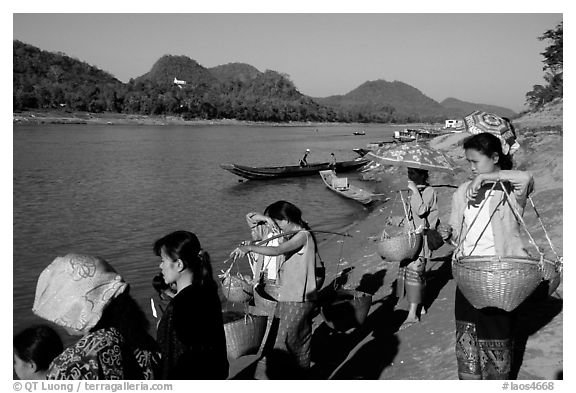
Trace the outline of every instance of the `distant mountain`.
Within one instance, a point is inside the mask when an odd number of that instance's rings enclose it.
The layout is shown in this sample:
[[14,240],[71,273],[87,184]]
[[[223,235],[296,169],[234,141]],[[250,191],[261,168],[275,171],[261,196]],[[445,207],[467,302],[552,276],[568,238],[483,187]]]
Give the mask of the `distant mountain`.
[[445,107],[452,117],[462,117],[476,110],[480,110],[495,114],[500,116],[507,117],[511,119],[516,117],[519,115],[511,110],[506,108],[492,105],[471,103],[459,100],[455,98],[445,98],[441,103],[442,106]]
[[228,64],[216,66],[208,69],[212,74],[215,77],[220,81],[224,83],[231,82],[235,82],[248,83],[256,79],[259,75],[263,74],[259,70],[252,66],[248,64],[242,63],[228,63]]
[[149,80],[161,85],[173,85],[175,78],[186,82],[187,87],[193,88],[199,86],[210,87],[214,87],[220,84],[218,80],[210,71],[193,60],[186,56],[181,56],[165,55],[156,61],[149,72],[137,78],[136,81]]
[[344,95],[339,95],[322,98],[316,98],[316,101],[333,109],[348,110],[358,110],[370,112],[377,116],[390,116],[401,119],[404,121],[421,121],[445,117],[445,108],[434,100],[428,97],[414,87],[400,81],[388,82],[384,80],[378,80],[365,82],[357,88]]
[[299,92],[288,75],[272,70],[261,71],[246,63],[232,63],[206,68],[187,56],[165,55],[158,59],[148,72],[124,84],[108,73],[62,53],[51,53],[15,40],[13,55],[13,110],[36,109],[59,109],[98,112],[108,111],[126,113],[162,115],[179,115],[187,119],[202,118],[212,119],[229,118],[245,120],[287,122],[293,121],[390,122],[415,122],[442,121],[448,118],[459,117],[478,108],[513,118],[515,113],[507,109],[488,105],[468,103],[451,98],[439,103],[428,97],[416,88],[400,81],[388,82],[384,80],[368,81],[346,94],[320,98],[312,98]]

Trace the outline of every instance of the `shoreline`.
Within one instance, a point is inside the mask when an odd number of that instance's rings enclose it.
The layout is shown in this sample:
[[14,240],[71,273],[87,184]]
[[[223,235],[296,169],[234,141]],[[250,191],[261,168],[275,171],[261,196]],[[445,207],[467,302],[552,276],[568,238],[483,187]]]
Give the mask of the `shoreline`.
[[331,122],[290,122],[284,123],[253,121],[230,119],[223,119],[207,120],[203,119],[185,120],[178,116],[133,115],[133,114],[77,112],[53,111],[23,111],[21,112],[13,112],[13,125],[75,124],[80,125],[132,125],[155,126],[204,126],[208,125],[227,126],[243,126],[292,127],[335,127],[343,125],[360,128],[372,125],[377,125],[398,127],[421,126],[441,126],[440,124],[418,123],[403,124],[391,123],[353,123]]
[[[387,218],[403,215],[400,203],[391,200],[377,206],[364,218],[350,225],[346,230],[353,238],[333,236],[319,244],[319,252],[326,265],[326,279],[323,289],[333,284],[336,279],[347,287],[372,295],[372,305],[364,324],[345,333],[333,332],[326,324],[321,314],[315,316],[313,322],[313,369],[320,379],[458,380],[455,352],[455,325],[453,308],[456,284],[451,274],[450,247],[444,246],[436,251],[427,269],[426,313],[417,324],[403,330],[399,328],[407,313],[407,303],[399,302],[400,309],[395,309],[394,283],[398,272],[398,265],[381,259],[377,252],[377,243]],[[516,355],[521,363],[514,372],[517,380],[550,380],[563,379],[563,282],[552,296],[531,298],[518,308],[518,339],[520,343]],[[533,132],[529,127],[523,127],[518,135],[521,149],[514,158],[516,168],[530,171],[535,178],[536,191],[532,196],[555,247],[561,251],[563,245],[562,216],[563,206],[562,131]],[[462,169],[453,176],[431,172],[430,184],[461,184],[469,175],[460,141],[467,135],[453,134],[437,137],[430,144],[452,157]],[[251,370],[256,358],[247,356],[231,363],[230,375],[231,379],[252,379]],[[441,223],[449,221],[453,189],[439,188],[437,192]],[[546,241],[531,207],[526,207],[525,220],[537,243],[542,246]],[[406,179],[403,172],[392,173],[392,188],[404,187]]]

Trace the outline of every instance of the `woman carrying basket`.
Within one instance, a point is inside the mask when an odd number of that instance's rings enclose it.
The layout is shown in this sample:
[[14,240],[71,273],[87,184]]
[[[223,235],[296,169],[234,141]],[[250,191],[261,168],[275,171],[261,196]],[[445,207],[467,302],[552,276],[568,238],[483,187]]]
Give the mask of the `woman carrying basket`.
[[[408,170],[408,187],[411,191],[410,202],[410,208],[406,225],[408,230],[414,230],[421,232],[430,228],[436,229],[439,222],[439,215],[436,192],[428,183],[428,171],[409,167]],[[405,296],[409,304],[409,309],[407,317],[399,329],[403,329],[419,322],[419,317],[417,313],[419,307],[423,302],[425,279],[424,274],[425,272],[426,260],[430,258],[430,247],[425,236],[423,246],[418,258],[407,265],[399,268],[396,290],[397,297],[401,299]],[[426,314],[423,305],[421,309],[421,314]]]
[[[283,369],[285,374],[284,379],[292,378],[301,379],[306,378],[310,365],[311,358],[312,320],[312,314],[317,296],[315,266],[316,243],[307,223],[302,220],[300,209],[291,203],[284,201],[277,201],[266,208],[264,214],[269,217],[281,231],[293,233],[288,239],[277,246],[267,246],[245,245],[237,247],[230,255],[234,258],[242,257],[248,253],[255,253],[267,256],[275,256],[284,255],[285,260],[279,262],[277,283],[279,284],[278,301],[275,313],[275,319],[278,323],[274,346],[272,353],[273,357],[266,368]],[[272,364],[274,360],[282,364]]]
[[[533,179],[531,173],[511,170],[512,166],[511,157],[503,153],[503,142],[495,135],[488,133],[481,133],[470,137],[464,141],[465,156],[471,167],[474,178],[461,185],[453,195],[450,223],[453,238],[457,245],[454,257],[471,256],[528,256],[520,237],[520,228],[515,211],[522,215],[527,199],[533,188]],[[514,314],[494,307],[479,309],[474,308],[457,287],[455,299],[456,339],[456,352],[459,379],[509,379],[513,353],[513,332]]]

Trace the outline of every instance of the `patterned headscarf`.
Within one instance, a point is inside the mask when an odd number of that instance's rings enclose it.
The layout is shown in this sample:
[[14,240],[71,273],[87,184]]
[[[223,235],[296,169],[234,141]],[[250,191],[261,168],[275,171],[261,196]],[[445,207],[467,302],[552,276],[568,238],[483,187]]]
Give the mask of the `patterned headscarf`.
[[127,285],[119,274],[102,258],[92,256],[73,254],[69,254],[63,257],[58,257],[48,266],[43,270],[38,279],[34,304],[32,310],[35,314],[58,325],[86,333],[98,323],[106,306],[116,297],[125,291]]

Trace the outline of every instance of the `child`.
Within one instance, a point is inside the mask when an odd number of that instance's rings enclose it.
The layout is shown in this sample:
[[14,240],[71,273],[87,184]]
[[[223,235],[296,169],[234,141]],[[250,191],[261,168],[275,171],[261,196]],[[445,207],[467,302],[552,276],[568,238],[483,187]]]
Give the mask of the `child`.
[[[428,183],[428,171],[422,169],[408,168],[408,187],[411,191],[409,220],[406,224],[409,230],[414,230],[417,232],[422,232],[428,228],[436,229],[439,221],[439,215],[437,203],[437,196],[435,191]],[[397,284],[397,295],[399,299],[406,297],[409,303],[409,309],[407,317],[400,328],[403,329],[419,322],[418,309],[423,301],[423,297],[425,281],[424,275],[425,271],[426,261],[430,256],[430,251],[425,237],[424,244],[418,259],[399,269]],[[422,308],[421,314],[425,313],[424,307]]]
[[[533,187],[533,179],[531,173],[511,170],[512,166],[511,156],[503,154],[501,139],[489,133],[481,133],[468,138],[464,142],[466,160],[470,163],[473,179],[461,185],[453,195],[450,223],[453,237],[457,245],[455,257],[474,255],[528,256],[520,238],[520,228],[512,207],[522,215],[527,199]],[[456,342],[456,352],[459,379],[509,379],[512,361],[513,313],[495,308],[475,309],[457,288],[455,300]],[[505,191],[499,182],[503,182]]]
[[28,328],[22,331],[15,336],[13,340],[14,356],[14,370],[17,376],[22,380],[35,380],[46,379],[48,368],[53,359],[63,352],[63,344],[59,336],[55,330],[46,325],[37,325]]

